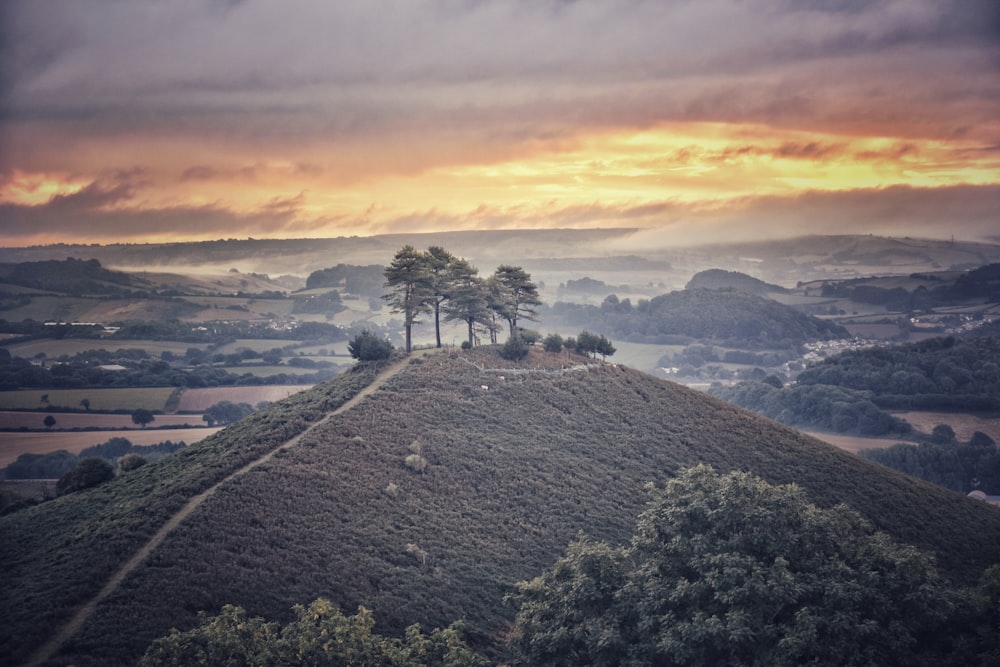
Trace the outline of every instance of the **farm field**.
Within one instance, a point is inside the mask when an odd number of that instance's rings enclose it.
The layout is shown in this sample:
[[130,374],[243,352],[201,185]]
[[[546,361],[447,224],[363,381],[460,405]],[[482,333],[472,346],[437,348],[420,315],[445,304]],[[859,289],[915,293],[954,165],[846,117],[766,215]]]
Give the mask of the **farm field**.
[[70,356],[91,350],[99,350],[116,351],[120,349],[141,349],[152,355],[158,355],[167,350],[182,357],[190,347],[205,349],[209,345],[202,343],[192,343],[167,341],[112,339],[46,339],[30,341],[6,346],[13,357],[32,358],[39,354],[43,354],[51,360],[64,355]]
[[320,369],[282,365],[240,365],[238,366],[229,366],[223,367],[229,372],[236,375],[250,374],[257,377],[268,377],[281,374],[292,375],[313,375]]
[[980,431],[991,437],[994,441],[1000,443],[1000,417],[959,413],[911,411],[907,412],[894,413],[895,416],[905,420],[915,428],[929,435],[935,426],[941,424],[946,424],[952,427],[959,441],[968,441],[975,431]]
[[905,441],[899,439],[873,438],[835,434],[816,431],[809,431],[801,431],[845,451],[856,453],[862,450],[887,448]]
[[40,432],[36,433],[0,432],[0,467],[6,466],[22,454],[29,453],[44,454],[60,450],[64,450],[75,454],[88,447],[101,444],[114,437],[125,437],[135,445],[149,445],[167,441],[177,442],[181,441],[189,445],[199,441],[221,429],[221,427],[213,428],[169,429],[149,429],[73,432]]
[[[163,410],[168,399],[174,391],[174,387],[141,387],[135,388],[92,389],[37,389],[10,391],[0,391],[0,410],[33,410],[47,406],[74,409],[80,409],[83,399],[90,401],[90,409],[96,411],[133,410],[140,408],[151,410]],[[42,400],[42,396],[47,397],[47,401]]]
[[[49,414],[57,420],[53,430],[94,429],[140,429],[139,425],[133,424],[130,414],[85,413],[54,413],[38,411],[0,411],[0,430],[14,430],[24,428],[35,430],[44,428],[43,421]],[[183,415],[166,414],[164,415],[155,415],[155,420],[146,429],[168,426],[205,426],[200,413]]]
[[247,403],[254,406],[263,401],[274,402],[309,388],[314,385],[269,385],[267,386],[243,386],[210,388],[188,389],[181,394],[177,410],[181,412],[201,412],[221,401],[229,401],[235,403]]

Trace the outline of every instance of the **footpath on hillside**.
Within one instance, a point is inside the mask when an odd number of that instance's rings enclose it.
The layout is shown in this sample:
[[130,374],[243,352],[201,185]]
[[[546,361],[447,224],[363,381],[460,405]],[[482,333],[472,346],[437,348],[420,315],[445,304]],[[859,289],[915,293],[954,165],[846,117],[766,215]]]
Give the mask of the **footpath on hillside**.
[[44,663],[56,654],[65,643],[79,631],[96,610],[97,606],[117,589],[128,575],[132,573],[191,513],[197,509],[222,486],[269,461],[279,452],[293,447],[305,436],[330,419],[350,410],[407,367],[412,358],[425,356],[435,350],[420,350],[389,366],[376,376],[372,382],[353,397],[299,434],[237,470],[203,492],[194,496],[176,513],[121,567],[114,574],[96,595],[79,609],[69,621],[45,644],[36,651],[25,665],[35,667]]

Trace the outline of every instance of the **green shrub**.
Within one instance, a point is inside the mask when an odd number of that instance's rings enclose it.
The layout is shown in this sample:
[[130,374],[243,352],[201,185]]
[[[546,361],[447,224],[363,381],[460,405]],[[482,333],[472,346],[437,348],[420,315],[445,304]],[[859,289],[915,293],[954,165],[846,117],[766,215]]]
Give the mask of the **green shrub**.
[[501,349],[500,353],[503,358],[509,360],[518,360],[524,358],[529,353],[529,346],[521,337],[516,335],[509,338]]
[[78,465],[60,478],[57,484],[58,495],[62,495],[96,486],[114,478],[114,468],[106,460],[95,457],[90,457],[85,459]]
[[546,352],[558,353],[562,351],[564,343],[562,337],[558,334],[553,333],[546,336],[543,340],[543,347]]
[[143,457],[134,453],[129,453],[121,457],[118,461],[118,468],[119,472],[129,472],[147,464],[147,460]]
[[380,338],[369,330],[365,330],[348,343],[348,350],[351,356],[360,361],[376,361],[388,359],[392,353],[393,347],[389,341]]

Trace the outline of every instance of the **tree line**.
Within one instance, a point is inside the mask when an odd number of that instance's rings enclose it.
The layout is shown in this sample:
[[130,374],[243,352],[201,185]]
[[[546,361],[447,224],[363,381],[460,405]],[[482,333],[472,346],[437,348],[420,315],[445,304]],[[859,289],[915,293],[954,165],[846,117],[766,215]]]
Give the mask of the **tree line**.
[[427,251],[419,251],[409,244],[398,251],[384,271],[386,293],[382,296],[393,312],[403,315],[406,354],[412,351],[412,325],[420,323],[422,315],[432,315],[435,329],[436,347],[442,347],[440,328],[441,320],[463,322],[467,327],[469,348],[475,345],[477,328],[489,335],[491,343],[496,343],[502,321],[507,323],[511,339],[518,335],[518,321],[535,321],[541,301],[537,287],[523,267],[501,264],[490,277],[483,278],[476,267],[439,246],[429,247]]

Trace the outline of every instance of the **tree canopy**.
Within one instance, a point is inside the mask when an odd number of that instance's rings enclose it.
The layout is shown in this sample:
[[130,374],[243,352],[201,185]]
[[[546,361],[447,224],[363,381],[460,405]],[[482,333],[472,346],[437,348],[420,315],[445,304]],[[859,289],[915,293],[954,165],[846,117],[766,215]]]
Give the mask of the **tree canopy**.
[[431,294],[429,285],[430,275],[425,255],[415,249],[410,245],[406,245],[397,252],[391,264],[385,269],[384,274],[386,279],[385,286],[389,291],[381,297],[390,305],[392,312],[402,314],[404,318],[405,342],[405,350],[408,355],[412,350],[412,326],[419,322],[419,315],[430,311],[429,301]]
[[461,636],[461,625],[455,624],[444,630],[436,629],[428,636],[423,634],[417,624],[408,628],[404,639],[387,638],[373,632],[375,620],[371,612],[362,607],[355,615],[346,616],[327,600],[320,598],[308,605],[294,607],[296,619],[284,626],[256,617],[249,617],[242,607],[225,605],[220,614],[211,618],[202,614],[200,626],[186,632],[175,630],[169,635],[153,642],[140,662],[141,667],[158,667],[199,665],[300,665],[305,666],[354,665],[361,667],[475,667],[489,665],[488,661],[467,647]]
[[516,336],[518,323],[520,319],[535,321],[538,313],[536,308],[542,304],[537,287],[531,280],[531,276],[522,267],[507,265],[500,265],[494,274],[495,283],[498,289],[499,296],[498,311],[501,316],[508,321],[511,337]]
[[512,642],[524,665],[663,665],[940,664],[941,655],[949,651],[947,624],[956,607],[956,594],[941,580],[929,556],[912,547],[898,545],[845,506],[822,510],[809,503],[797,486],[773,486],[745,472],[719,475],[705,465],[684,471],[662,489],[654,489],[629,546],[615,547],[583,538],[570,546],[565,557],[538,578],[520,585],[515,600],[521,603]]

